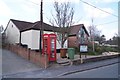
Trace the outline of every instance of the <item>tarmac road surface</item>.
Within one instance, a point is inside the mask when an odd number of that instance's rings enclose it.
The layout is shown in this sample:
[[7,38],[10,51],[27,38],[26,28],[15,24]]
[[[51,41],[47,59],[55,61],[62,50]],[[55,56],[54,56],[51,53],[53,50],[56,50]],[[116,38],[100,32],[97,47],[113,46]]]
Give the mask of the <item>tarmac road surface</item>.
[[62,78],[118,78],[118,63],[117,63],[115,64],[114,64],[102,67],[89,70],[84,71],[71,74],[59,77]]

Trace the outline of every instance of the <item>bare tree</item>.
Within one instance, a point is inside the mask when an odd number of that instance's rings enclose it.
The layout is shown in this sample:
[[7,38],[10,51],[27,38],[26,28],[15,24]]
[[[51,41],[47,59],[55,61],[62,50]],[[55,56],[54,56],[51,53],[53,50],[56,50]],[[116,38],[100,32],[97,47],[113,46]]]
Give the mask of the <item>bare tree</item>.
[[98,36],[100,39],[100,34],[101,30],[100,32],[96,27],[93,22],[94,22],[94,18],[92,16],[91,20],[92,24],[93,25],[89,26],[88,31],[89,29],[90,38],[92,43],[93,49],[94,52],[95,50],[94,45],[94,41],[98,39]]
[[90,35],[91,41],[93,38],[93,36],[95,40],[98,41],[97,38],[98,37],[100,37],[101,31],[100,31],[95,27],[97,26],[89,26],[88,29]]
[[4,30],[3,25],[1,25],[0,28],[0,32],[1,34]]
[[49,21],[51,22],[50,23],[54,26],[60,27],[59,28],[59,32],[55,33],[57,34],[57,39],[60,44],[61,44],[61,48],[65,47],[64,46],[64,44],[68,37],[69,33],[69,28],[73,23],[74,10],[73,7],[72,8],[69,2],[62,3],[54,2],[55,15],[52,14],[53,19]]

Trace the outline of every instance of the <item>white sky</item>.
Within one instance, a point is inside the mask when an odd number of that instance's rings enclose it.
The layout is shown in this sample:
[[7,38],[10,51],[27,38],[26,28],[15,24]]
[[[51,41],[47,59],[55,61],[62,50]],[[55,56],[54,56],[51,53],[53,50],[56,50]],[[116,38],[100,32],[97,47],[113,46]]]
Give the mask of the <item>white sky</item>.
[[[70,1],[75,10],[75,13],[74,18],[75,24],[84,24],[86,28],[91,25],[91,17],[95,18],[94,19],[94,24],[99,26],[96,27],[106,36],[107,40],[108,39],[114,36],[116,32],[117,34],[118,32],[118,18],[106,13],[92,7],[83,3],[79,0],[58,0],[56,1],[62,2],[66,1]],[[39,4],[40,4],[40,0],[0,0],[0,25],[3,25],[5,27],[10,19],[14,19],[21,20],[25,21],[34,22],[39,20],[39,13],[40,9]],[[98,7],[101,9],[113,14],[118,15],[118,1],[120,0],[83,0]],[[54,13],[53,4],[54,0],[44,0],[43,12],[44,14],[43,19],[44,17],[44,22],[49,23],[49,21],[50,20],[47,20],[52,18],[51,13]],[[112,21],[116,21],[116,22],[108,24],[105,25],[104,22],[105,23],[110,22]],[[104,24],[104,25],[97,25],[99,24]]]

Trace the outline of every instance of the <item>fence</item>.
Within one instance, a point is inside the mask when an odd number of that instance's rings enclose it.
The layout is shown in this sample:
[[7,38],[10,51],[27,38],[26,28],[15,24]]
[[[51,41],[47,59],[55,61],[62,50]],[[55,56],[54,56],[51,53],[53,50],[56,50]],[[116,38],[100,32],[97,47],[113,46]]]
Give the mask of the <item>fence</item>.
[[10,45],[5,45],[7,46],[3,47],[11,51],[24,58],[40,66],[44,68],[47,68],[49,65],[48,59],[47,55],[44,55],[40,54],[40,52],[33,51],[27,48],[23,48],[23,47],[19,45],[15,45],[9,44]]

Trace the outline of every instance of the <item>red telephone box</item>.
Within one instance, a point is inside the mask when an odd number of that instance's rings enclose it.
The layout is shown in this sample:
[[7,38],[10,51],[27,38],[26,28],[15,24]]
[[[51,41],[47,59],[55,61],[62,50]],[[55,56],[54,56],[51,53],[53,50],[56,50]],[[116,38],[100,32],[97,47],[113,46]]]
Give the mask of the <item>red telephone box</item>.
[[42,54],[47,54],[48,56],[48,60],[51,61],[56,61],[56,35],[54,34],[43,34],[43,49]]

